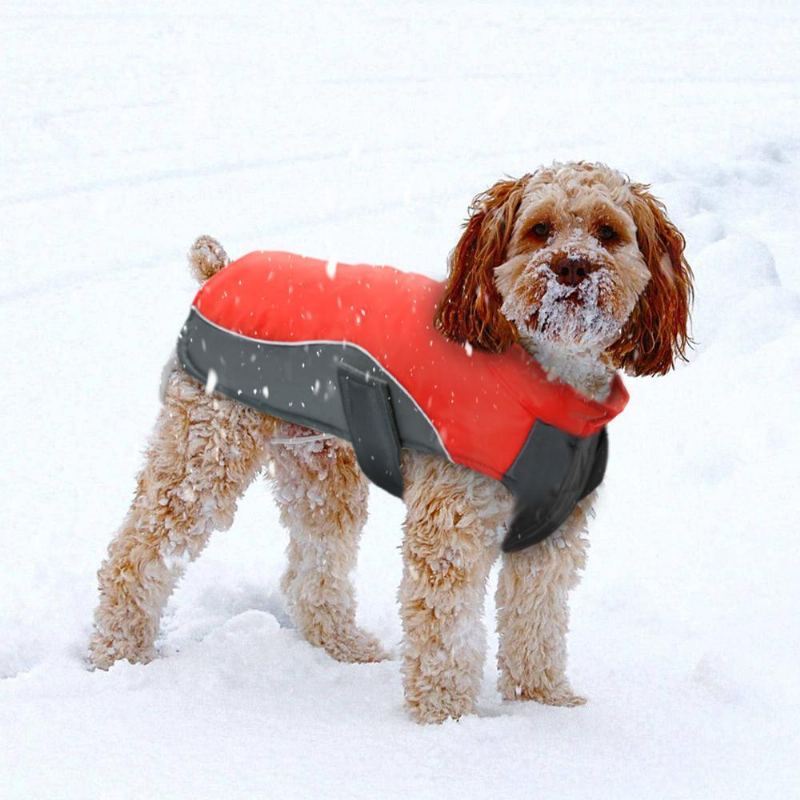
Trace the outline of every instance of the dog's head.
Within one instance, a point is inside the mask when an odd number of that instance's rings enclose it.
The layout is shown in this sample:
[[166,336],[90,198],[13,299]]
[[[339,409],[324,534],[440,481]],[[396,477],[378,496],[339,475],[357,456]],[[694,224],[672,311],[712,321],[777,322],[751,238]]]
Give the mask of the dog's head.
[[683,255],[684,238],[667,217],[664,206],[650,194],[646,185],[631,183],[626,176],[601,164],[579,163],[557,164],[515,180],[502,180],[474,199],[463,235],[451,255],[449,279],[434,322],[446,337],[494,352],[502,352],[516,340],[535,347],[537,341],[597,353],[614,366],[635,375],[665,374],[678,358],[685,358],[689,311],[692,295],[692,273]]

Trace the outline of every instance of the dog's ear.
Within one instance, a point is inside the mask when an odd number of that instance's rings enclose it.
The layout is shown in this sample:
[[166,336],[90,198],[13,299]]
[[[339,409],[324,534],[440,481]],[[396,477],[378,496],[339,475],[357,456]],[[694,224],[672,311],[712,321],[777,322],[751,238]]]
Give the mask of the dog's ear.
[[609,350],[615,363],[631,375],[662,375],[669,371],[677,358],[686,360],[686,349],[692,344],[688,332],[690,309],[693,296],[693,274],[684,256],[685,241],[683,236],[668,218],[663,204],[649,193],[647,185],[631,183],[632,199],[630,209],[637,228],[637,244],[649,268],[650,278],[619,338]]
[[436,328],[447,338],[493,352],[502,352],[518,339],[517,329],[500,313],[501,299],[494,282],[494,271],[505,259],[506,250],[529,175],[525,175],[520,180],[501,180],[473,200],[463,234],[450,256],[448,281],[434,319]]

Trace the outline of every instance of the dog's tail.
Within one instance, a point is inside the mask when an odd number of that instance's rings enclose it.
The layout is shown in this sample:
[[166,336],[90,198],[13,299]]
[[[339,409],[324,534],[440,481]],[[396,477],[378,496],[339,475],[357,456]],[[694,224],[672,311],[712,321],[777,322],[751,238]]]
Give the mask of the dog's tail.
[[211,236],[204,235],[197,238],[187,253],[190,271],[200,284],[210,278],[229,263],[230,259],[221,244]]

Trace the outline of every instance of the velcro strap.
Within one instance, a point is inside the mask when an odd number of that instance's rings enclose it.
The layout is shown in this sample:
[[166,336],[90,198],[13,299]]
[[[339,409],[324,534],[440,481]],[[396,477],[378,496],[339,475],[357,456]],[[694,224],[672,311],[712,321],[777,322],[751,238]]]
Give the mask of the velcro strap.
[[359,466],[370,480],[385,490],[398,497],[402,497],[404,487],[400,461],[400,443],[388,383],[372,374],[357,369],[345,363],[341,363],[338,368],[338,383],[346,419]]
[[608,455],[608,443],[605,428],[598,433],[588,437],[574,436],[550,425],[537,421],[516,460],[503,479],[504,484],[511,489],[516,498],[515,512],[501,548],[506,552],[521,550],[542,541],[558,529],[574,510],[579,500],[595,489],[603,479]]

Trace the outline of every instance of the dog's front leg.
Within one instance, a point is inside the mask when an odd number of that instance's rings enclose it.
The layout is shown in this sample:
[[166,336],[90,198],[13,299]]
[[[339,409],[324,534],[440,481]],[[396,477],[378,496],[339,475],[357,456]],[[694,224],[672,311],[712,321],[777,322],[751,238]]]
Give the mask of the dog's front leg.
[[498,687],[502,696],[508,700],[531,700],[550,705],[572,706],[584,703],[585,699],[574,694],[566,676],[567,649],[566,640],[569,619],[568,592],[578,583],[580,570],[584,567],[586,555],[586,515],[579,505],[560,529],[543,542],[516,553],[505,554],[499,578],[496,599],[499,640],[498,663],[500,672]]
[[189,560],[198,556],[212,531],[230,526],[238,499],[263,463],[266,439],[275,424],[274,420],[235,402],[206,394],[202,386],[178,370],[169,376],[163,407],[146,455],[146,463],[138,477],[136,496],[121,528],[109,547],[108,556],[98,573],[101,600],[95,614],[95,632],[91,640],[89,658],[94,665],[105,669],[118,659],[140,662],[150,660],[163,606]]
[[405,698],[411,714],[419,722],[441,722],[448,718],[457,718],[472,711],[480,685],[485,646],[485,630],[481,619],[487,574],[498,552],[498,532],[509,511],[510,502],[506,492],[490,479],[432,456],[410,454],[405,457],[405,500],[407,508],[403,549],[404,569],[399,595],[404,633],[403,673]]

